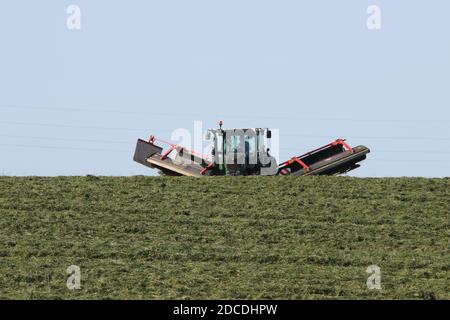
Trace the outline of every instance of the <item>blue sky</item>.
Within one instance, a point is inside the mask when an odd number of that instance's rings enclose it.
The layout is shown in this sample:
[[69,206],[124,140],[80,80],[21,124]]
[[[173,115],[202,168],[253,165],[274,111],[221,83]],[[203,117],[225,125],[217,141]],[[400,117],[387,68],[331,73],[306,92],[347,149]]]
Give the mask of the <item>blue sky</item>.
[[[132,161],[135,140],[153,133],[167,139],[174,128],[193,129],[193,122],[200,119],[205,127],[215,127],[218,120],[224,120],[226,127],[279,127],[281,135],[281,160],[323,145],[336,138],[346,138],[351,145],[364,144],[373,150],[361,168],[350,174],[356,176],[416,176],[437,177],[450,176],[450,38],[449,1],[421,0],[272,1],[256,0],[201,1],[195,0],[147,1],[55,1],[2,1],[0,10],[0,175],[151,175],[155,172]],[[81,30],[68,30],[66,8],[73,3],[81,8]],[[381,7],[381,30],[368,30],[366,9],[370,4]]]

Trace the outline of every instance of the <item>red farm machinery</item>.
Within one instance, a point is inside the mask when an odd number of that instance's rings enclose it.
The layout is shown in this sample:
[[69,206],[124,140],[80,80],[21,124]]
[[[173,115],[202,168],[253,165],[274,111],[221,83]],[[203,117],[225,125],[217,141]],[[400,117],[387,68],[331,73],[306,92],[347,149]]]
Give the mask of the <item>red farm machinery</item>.
[[[246,175],[288,175],[297,176],[320,175],[334,175],[343,174],[359,167],[359,163],[365,159],[370,150],[364,146],[351,147],[344,139],[338,139],[320,148],[292,158],[280,164],[276,160],[270,153],[269,145],[272,133],[270,129],[264,128],[232,129],[223,130],[221,121],[219,129],[208,129],[206,138],[213,141],[210,155],[204,155],[175,144],[150,136],[149,140],[138,139],[133,160],[148,167],[157,169],[163,174],[173,176],[187,176],[198,177],[231,175],[235,176]],[[166,150],[158,144],[162,143],[169,145]]]

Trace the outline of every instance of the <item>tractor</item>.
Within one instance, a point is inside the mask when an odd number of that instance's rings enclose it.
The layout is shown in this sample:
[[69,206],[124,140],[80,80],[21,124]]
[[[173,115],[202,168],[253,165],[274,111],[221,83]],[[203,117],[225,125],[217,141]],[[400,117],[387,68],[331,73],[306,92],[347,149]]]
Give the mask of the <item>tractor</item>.
[[[176,144],[152,136],[147,140],[138,139],[133,160],[148,167],[158,169],[163,174],[173,176],[189,176],[193,177],[216,176],[256,176],[261,175],[265,176],[282,175],[302,176],[315,175],[334,175],[343,174],[359,167],[361,162],[371,150],[364,146],[351,147],[344,139],[338,139],[318,149],[293,157],[279,165],[276,160],[270,153],[270,143],[272,132],[269,128],[222,129],[223,122],[219,122],[219,129],[207,129],[206,140],[212,140],[212,147],[210,155],[205,155]],[[168,144],[169,148],[165,151],[157,142]],[[169,157],[173,152],[175,156]]]

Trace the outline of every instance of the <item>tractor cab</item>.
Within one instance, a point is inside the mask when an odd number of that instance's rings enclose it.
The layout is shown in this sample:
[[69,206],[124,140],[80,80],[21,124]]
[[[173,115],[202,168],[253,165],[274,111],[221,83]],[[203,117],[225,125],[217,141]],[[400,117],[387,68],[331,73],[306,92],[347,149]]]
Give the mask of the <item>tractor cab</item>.
[[219,122],[219,129],[208,129],[206,137],[207,140],[213,140],[212,158],[212,164],[208,174],[215,175],[272,175],[277,173],[277,161],[269,154],[269,150],[271,135],[271,131],[266,128],[228,129],[226,130],[222,129],[222,122]]

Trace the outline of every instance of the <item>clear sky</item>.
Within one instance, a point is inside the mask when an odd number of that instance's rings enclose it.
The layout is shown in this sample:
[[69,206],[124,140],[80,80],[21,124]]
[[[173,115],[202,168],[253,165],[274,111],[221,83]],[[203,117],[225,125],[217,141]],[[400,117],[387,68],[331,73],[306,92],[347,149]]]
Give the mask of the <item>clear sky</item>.
[[[169,139],[172,130],[183,127],[192,130],[194,120],[202,120],[205,127],[215,127],[218,120],[224,120],[226,127],[270,127],[281,129],[281,160],[326,144],[334,138],[347,138],[351,145],[365,144],[373,151],[361,168],[351,174],[357,176],[416,176],[437,177],[450,176],[450,2],[445,0],[317,0],[311,1],[289,0],[198,0],[120,1],[104,0],[40,1],[8,0],[0,3],[0,175],[120,175],[151,174],[155,172],[132,161],[135,141],[138,137],[147,138],[150,133]],[[73,3],[81,8],[81,30],[68,30],[66,8]],[[366,24],[370,4],[381,8],[381,30],[369,30]]]

